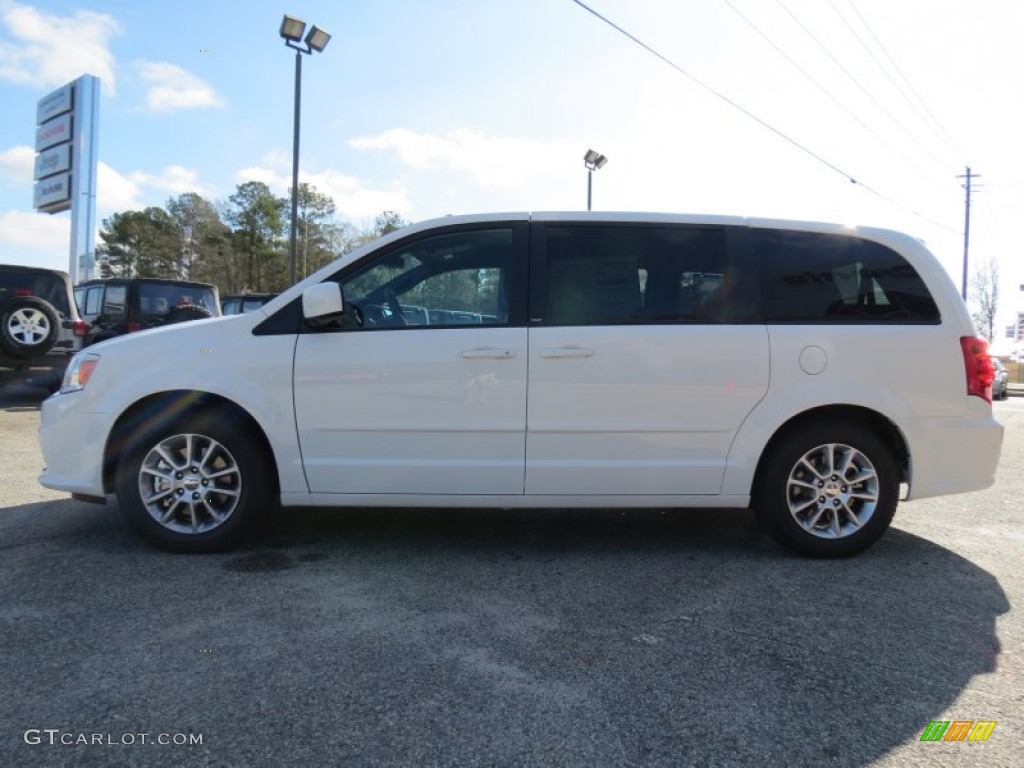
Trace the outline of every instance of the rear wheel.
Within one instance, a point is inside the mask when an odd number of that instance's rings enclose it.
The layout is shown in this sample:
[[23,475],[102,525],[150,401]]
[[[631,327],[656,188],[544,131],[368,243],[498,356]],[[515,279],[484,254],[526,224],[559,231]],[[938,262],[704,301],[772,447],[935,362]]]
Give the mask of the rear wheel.
[[202,412],[171,423],[165,423],[150,429],[134,441],[117,472],[116,489],[122,516],[149,543],[169,551],[194,553],[220,551],[238,542],[262,512],[274,503],[269,461],[248,432],[213,412]]
[[772,454],[759,476],[755,489],[754,505],[759,522],[773,538],[798,553],[813,557],[845,557],[862,551],[875,542],[889,527],[897,506],[899,481],[898,467],[891,449],[871,431],[853,423],[832,422],[797,429],[772,448]]

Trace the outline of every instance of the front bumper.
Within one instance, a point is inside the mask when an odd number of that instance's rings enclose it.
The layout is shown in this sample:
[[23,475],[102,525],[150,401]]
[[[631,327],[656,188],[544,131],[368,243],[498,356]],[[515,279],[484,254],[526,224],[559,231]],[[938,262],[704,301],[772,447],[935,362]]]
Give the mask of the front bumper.
[[111,419],[108,413],[84,413],[77,410],[76,405],[81,393],[54,394],[42,403],[39,438],[45,465],[39,477],[40,484],[49,489],[96,497],[105,496],[103,485],[103,468],[104,452]]

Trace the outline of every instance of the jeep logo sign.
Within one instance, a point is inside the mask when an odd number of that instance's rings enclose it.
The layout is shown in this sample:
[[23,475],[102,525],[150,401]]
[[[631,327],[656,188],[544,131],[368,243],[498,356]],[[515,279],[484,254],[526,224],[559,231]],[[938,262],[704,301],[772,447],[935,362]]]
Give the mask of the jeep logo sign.
[[38,154],[35,159],[34,174],[34,179],[38,180],[57,173],[70,170],[71,166],[71,144],[62,144]]

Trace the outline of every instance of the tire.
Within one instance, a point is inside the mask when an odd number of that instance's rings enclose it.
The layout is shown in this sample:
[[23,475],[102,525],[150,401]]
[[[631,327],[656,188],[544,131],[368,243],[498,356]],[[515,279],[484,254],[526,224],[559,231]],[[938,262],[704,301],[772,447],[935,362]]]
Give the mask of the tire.
[[880,538],[889,527],[898,504],[899,472],[892,450],[873,432],[859,425],[845,422],[828,422],[798,428],[775,445],[755,484],[754,505],[758,521],[768,534],[785,546],[802,555],[820,558],[846,557],[861,552]]
[[165,325],[212,317],[212,313],[204,307],[193,305],[186,305],[184,306],[176,307],[167,314],[163,324]]
[[165,551],[188,553],[216,552],[229,548],[241,540],[263,511],[275,503],[270,461],[249,432],[237,426],[237,419],[226,418],[211,411],[204,411],[173,421],[166,421],[147,430],[131,443],[117,470],[116,492],[121,512],[127,523],[148,542]]
[[55,309],[47,302],[37,297],[27,296],[16,296],[4,302],[0,307],[0,348],[12,357],[25,358],[39,357],[48,353],[55,344],[61,329],[60,319]]

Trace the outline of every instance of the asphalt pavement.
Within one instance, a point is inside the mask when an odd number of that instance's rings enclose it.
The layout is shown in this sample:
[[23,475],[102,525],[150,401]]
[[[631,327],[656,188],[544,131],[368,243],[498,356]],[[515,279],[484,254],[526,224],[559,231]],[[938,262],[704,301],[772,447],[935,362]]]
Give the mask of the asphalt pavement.
[[[980,493],[902,504],[892,530],[870,551],[846,561],[811,561],[793,557],[759,534],[748,511],[694,510],[667,511],[291,510],[277,514],[243,549],[210,556],[175,556],[152,550],[123,527],[115,507],[84,504],[38,486],[37,407],[29,401],[0,406],[0,485],[0,761],[1,766],[738,766],[1018,766],[1024,764],[1024,633],[1022,627],[1024,399],[1011,399],[994,406],[1008,433],[996,486]],[[921,742],[930,721],[996,721],[987,742]]]

